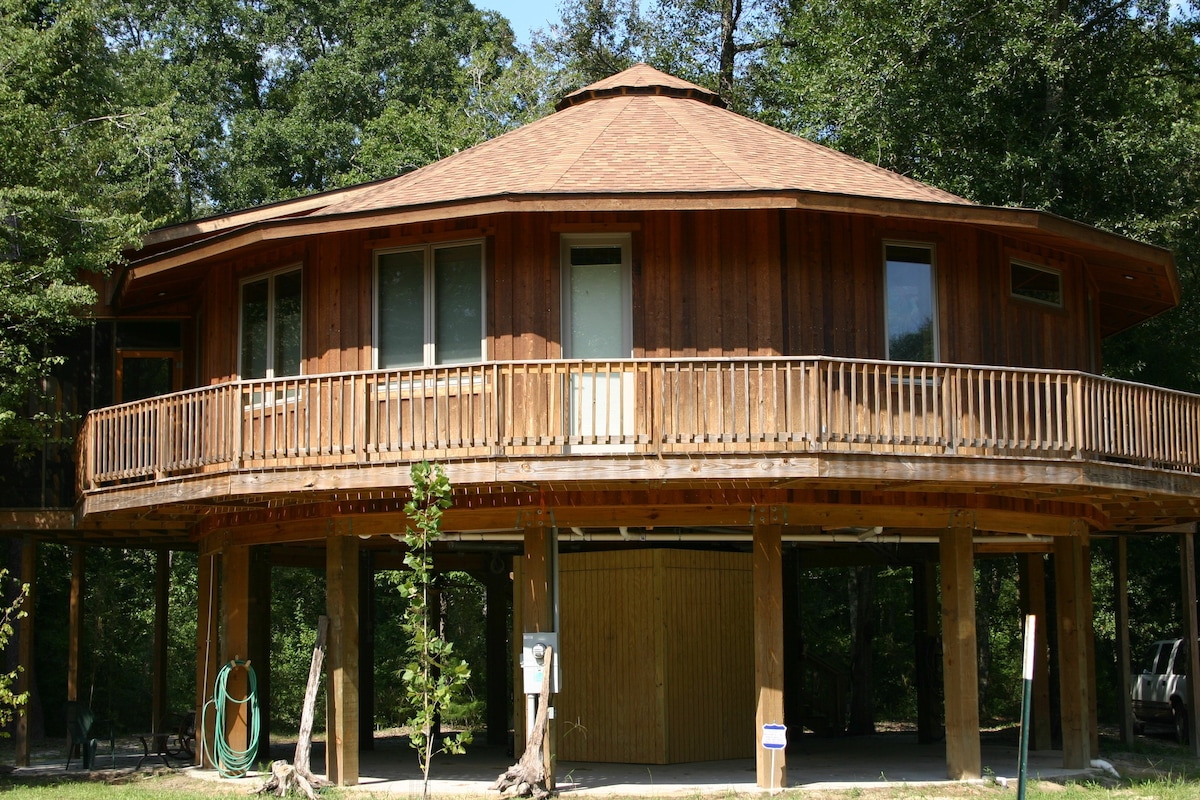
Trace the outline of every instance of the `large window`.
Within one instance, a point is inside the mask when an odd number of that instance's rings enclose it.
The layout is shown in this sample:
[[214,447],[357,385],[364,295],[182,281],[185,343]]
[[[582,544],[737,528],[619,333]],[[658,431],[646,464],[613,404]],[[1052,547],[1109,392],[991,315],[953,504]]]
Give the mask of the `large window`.
[[1010,263],[1010,274],[1011,292],[1013,296],[1059,308],[1063,307],[1062,276],[1058,271],[1013,259]]
[[242,282],[241,291],[240,322],[241,338],[239,373],[242,379],[270,378],[297,375],[301,373],[302,305],[302,271],[296,267]]
[[897,361],[936,361],[938,357],[933,247],[929,245],[901,244],[885,244],[886,326],[887,359]]
[[484,323],[483,314],[483,244],[479,242],[433,245],[377,253],[376,260],[376,362],[378,369],[480,361],[483,357]]

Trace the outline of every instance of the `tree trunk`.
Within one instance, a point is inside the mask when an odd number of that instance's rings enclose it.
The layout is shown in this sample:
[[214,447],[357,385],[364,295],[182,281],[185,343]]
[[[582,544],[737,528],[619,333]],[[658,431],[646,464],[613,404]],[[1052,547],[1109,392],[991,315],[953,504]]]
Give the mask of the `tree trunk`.
[[313,776],[310,767],[310,761],[312,734],[315,712],[315,704],[325,652],[329,618],[323,615],[318,618],[317,637],[314,646],[309,675],[303,704],[300,728],[294,758],[295,772],[311,784],[320,785],[324,783]]
[[525,751],[517,763],[499,775],[490,788],[499,790],[506,797],[532,797],[536,800],[544,800],[550,795],[543,756],[543,741],[546,735],[550,694],[554,665],[554,648],[547,648],[544,658],[544,671],[535,723],[527,742]]

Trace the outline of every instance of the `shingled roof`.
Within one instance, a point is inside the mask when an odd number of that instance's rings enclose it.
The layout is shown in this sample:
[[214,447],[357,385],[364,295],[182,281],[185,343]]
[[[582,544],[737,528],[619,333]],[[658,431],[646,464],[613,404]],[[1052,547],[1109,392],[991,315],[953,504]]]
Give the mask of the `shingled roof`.
[[541,195],[702,194],[710,193],[800,191],[968,205],[967,200],[725,110],[719,98],[711,91],[661,72],[643,63],[568,95],[556,113],[507,134],[335,202],[314,214],[365,212],[500,196]]

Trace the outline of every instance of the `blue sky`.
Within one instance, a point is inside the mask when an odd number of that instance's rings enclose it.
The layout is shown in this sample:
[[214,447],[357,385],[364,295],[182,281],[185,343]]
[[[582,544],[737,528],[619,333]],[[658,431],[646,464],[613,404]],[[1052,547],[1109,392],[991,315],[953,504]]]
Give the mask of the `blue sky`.
[[556,20],[558,16],[558,0],[474,0],[476,8],[497,10],[510,20],[519,43],[528,44],[530,40],[530,32],[534,29],[547,27],[547,20]]

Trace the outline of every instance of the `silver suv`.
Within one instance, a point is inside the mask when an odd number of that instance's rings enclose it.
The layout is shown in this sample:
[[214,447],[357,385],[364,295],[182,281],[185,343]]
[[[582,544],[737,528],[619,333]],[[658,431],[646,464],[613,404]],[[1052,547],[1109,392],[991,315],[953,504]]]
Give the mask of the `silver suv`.
[[1188,739],[1186,706],[1187,682],[1186,672],[1187,649],[1183,639],[1173,639],[1156,642],[1151,645],[1141,666],[1140,674],[1134,675],[1131,688],[1132,708],[1138,733],[1144,728],[1145,723],[1159,723],[1173,725],[1177,740],[1184,744]]

